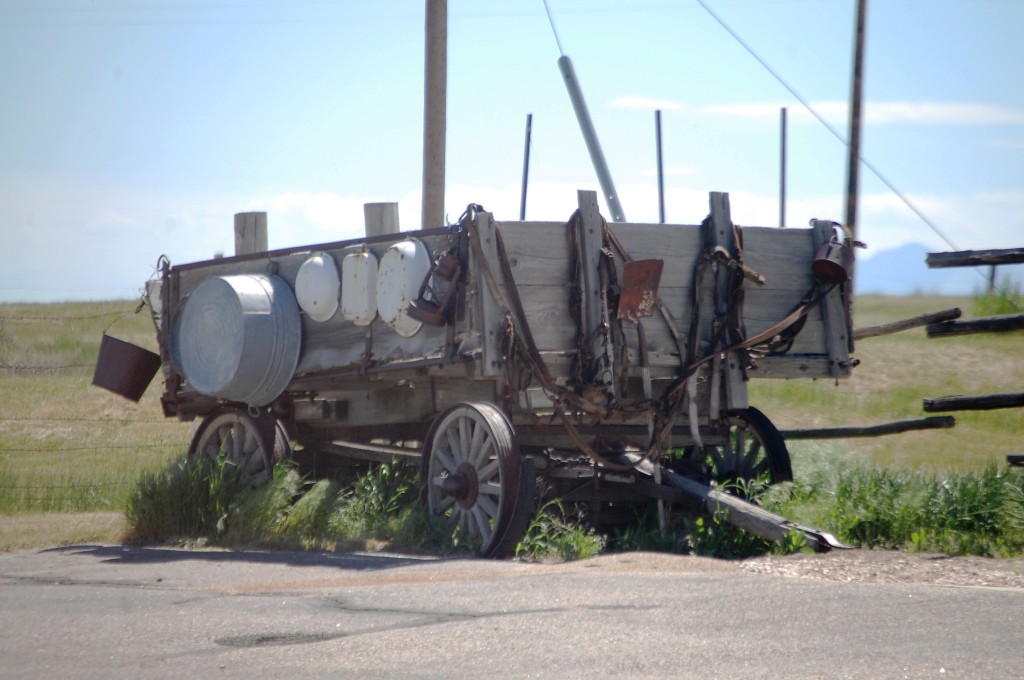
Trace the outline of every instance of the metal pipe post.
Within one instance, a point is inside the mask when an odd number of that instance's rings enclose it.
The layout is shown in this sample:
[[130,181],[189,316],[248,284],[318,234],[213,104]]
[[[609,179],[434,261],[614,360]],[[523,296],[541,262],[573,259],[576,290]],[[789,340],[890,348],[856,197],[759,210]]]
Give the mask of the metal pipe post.
[[520,212],[520,220],[525,222],[528,179],[529,163],[531,141],[532,125],[532,113],[527,114],[523,169]]
[[561,72],[582,133],[613,221],[618,222],[625,222],[625,218],[606,162],[571,62],[568,56],[562,55],[557,62]]
[[664,179],[663,168],[662,143],[661,110],[655,110],[656,144],[657,173],[659,208],[659,223],[665,223]]
[[780,154],[780,205],[779,228],[785,227],[786,205],[786,184],[787,162],[787,109],[783,106],[780,110],[781,119],[780,121],[781,131]]

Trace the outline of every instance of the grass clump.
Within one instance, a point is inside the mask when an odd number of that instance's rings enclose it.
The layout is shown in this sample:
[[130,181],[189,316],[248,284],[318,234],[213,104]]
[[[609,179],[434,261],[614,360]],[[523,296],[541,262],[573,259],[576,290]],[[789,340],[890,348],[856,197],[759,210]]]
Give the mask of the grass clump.
[[966,472],[941,475],[864,466],[848,469],[836,481],[832,489],[820,489],[809,495],[794,485],[794,495],[778,510],[788,517],[806,516],[812,522],[834,533],[843,541],[857,547],[883,548],[1008,558],[1024,553],[1024,471],[992,466],[979,472]]
[[972,301],[972,311],[975,316],[980,317],[1010,314],[1017,314],[1024,310],[1024,294],[1019,283],[1008,281],[988,292],[975,295]]
[[144,542],[159,542],[215,539],[226,533],[228,515],[233,507],[253,488],[254,480],[243,472],[221,460],[215,461],[205,457],[181,457],[160,471],[143,473],[135,491],[128,500],[125,512],[129,525],[129,539]]
[[563,504],[558,499],[547,502],[536,512],[515,552],[516,557],[535,560],[554,558],[565,560],[585,559],[600,554],[605,547],[605,539],[579,522],[567,517]]
[[[466,552],[457,534],[432,525],[418,500],[418,473],[412,465],[375,465],[353,480],[324,479],[306,482],[293,465],[278,465],[271,480],[257,480],[220,461],[182,457],[159,472],[145,474],[126,506],[130,541],[307,549],[393,549],[439,553]],[[844,463],[831,477],[820,469],[807,475],[807,481],[771,486],[752,484],[738,490],[765,508],[800,523],[827,530],[851,546],[1001,557],[1024,554],[1024,470],[989,467],[983,471],[940,475]],[[629,526],[599,535],[559,500],[545,500],[536,512],[514,554],[521,560],[576,560],[611,551],[649,550],[736,559],[765,554],[786,554],[809,550],[802,533],[794,530],[777,543],[753,536],[724,521],[720,514],[693,518],[669,514],[668,531],[660,531],[652,505]]]
[[398,463],[371,467],[366,473],[347,483],[330,478],[307,483],[294,465],[278,464],[271,479],[255,479],[222,462],[199,457],[182,457],[160,472],[145,475],[126,506],[130,540],[145,542],[182,542],[229,546],[252,545],[275,548],[320,549],[362,549],[390,546],[407,550],[445,548],[441,534],[432,528],[417,501],[418,476],[414,467]]

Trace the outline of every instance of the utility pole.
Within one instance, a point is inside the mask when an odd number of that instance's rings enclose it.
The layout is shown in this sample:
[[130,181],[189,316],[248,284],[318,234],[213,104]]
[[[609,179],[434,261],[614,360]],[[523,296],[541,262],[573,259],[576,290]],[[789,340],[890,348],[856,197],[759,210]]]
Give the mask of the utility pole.
[[849,140],[847,178],[845,223],[855,238],[857,230],[857,206],[859,186],[859,174],[861,113],[865,25],[867,0],[857,0],[855,42],[849,125]]
[[423,173],[421,229],[444,227],[446,124],[447,21],[447,0],[426,0],[425,17],[425,73],[424,94]]

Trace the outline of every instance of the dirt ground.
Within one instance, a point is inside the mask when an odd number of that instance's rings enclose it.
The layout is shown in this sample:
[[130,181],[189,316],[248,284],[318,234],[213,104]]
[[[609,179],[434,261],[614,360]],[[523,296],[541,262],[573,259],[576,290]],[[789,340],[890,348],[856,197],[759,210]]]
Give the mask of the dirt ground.
[[828,581],[851,581],[885,583],[928,583],[937,585],[994,587],[1024,589],[1024,558],[996,559],[970,556],[956,557],[934,554],[923,554],[884,550],[835,550],[824,554],[801,554],[786,556],[770,556],[747,559],[737,563],[740,568],[750,572],[792,578],[804,578]]

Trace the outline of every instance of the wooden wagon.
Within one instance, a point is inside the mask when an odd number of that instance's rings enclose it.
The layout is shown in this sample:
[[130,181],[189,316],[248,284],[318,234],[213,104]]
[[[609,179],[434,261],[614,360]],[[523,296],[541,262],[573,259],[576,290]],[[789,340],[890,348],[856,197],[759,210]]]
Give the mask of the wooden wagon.
[[474,205],[452,226],[170,266],[166,260],[146,291],[157,327],[165,387],[161,402],[166,416],[199,421],[189,452],[226,455],[254,469],[268,469],[294,447],[353,460],[419,459],[426,506],[475,542],[481,555],[507,556],[521,538],[534,507],[537,488],[565,499],[592,502],[596,514],[636,501],[698,505],[731,483],[759,478],[775,483],[793,478],[785,442],[767,417],[748,403],[747,380],[754,378],[843,378],[851,373],[850,301],[845,279],[848,251],[833,222],[812,220],[809,228],[738,227],[731,222],[728,194],[711,193],[709,216],[699,225],[607,223],[599,213],[596,193],[580,191],[579,208],[567,222],[504,222]]

